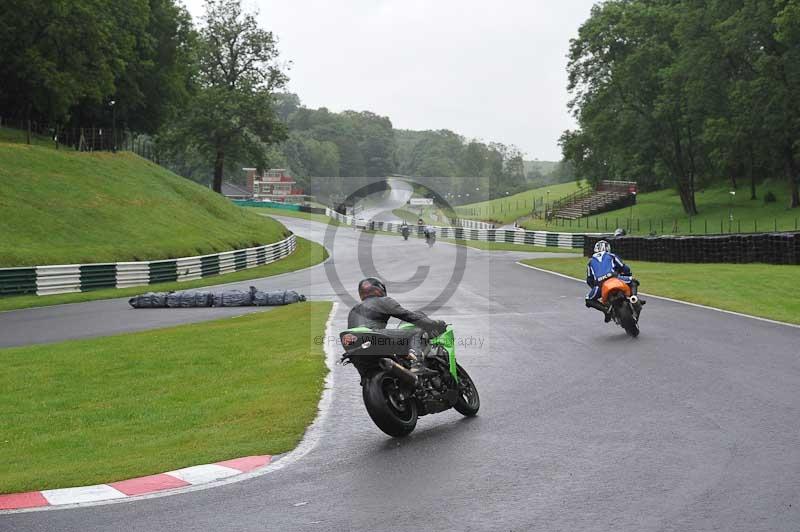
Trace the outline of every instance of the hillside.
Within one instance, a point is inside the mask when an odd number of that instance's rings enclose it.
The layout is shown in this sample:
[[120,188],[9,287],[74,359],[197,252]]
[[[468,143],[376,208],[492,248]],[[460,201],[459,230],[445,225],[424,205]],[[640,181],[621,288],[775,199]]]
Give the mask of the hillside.
[[80,153],[63,149],[55,150],[40,138],[31,146],[19,143],[20,132],[0,128],[0,235],[0,267],[55,264],[149,260],[204,254],[279,241],[288,231],[279,223],[235,206],[226,199],[205,188],[130,153]]
[[543,212],[545,202],[552,202],[579,190],[577,182],[569,182],[532,189],[502,198],[454,207],[456,212],[460,217],[482,220],[491,220],[506,223],[510,223],[519,218],[530,214],[534,205],[534,199],[537,212]]
[[[718,183],[695,193],[699,213],[690,220],[683,211],[677,192],[673,189],[638,194],[635,206],[567,222],[567,226],[548,224],[543,220],[536,219],[523,222],[523,227],[534,230],[583,231],[601,231],[622,227],[632,234],[702,234],[706,232],[713,234],[733,232],[785,231],[796,230],[800,227],[800,209],[788,209],[789,193],[783,181],[766,180],[757,187],[757,200],[750,200],[749,187],[740,187],[736,195],[731,195],[729,183]],[[763,199],[769,190],[776,198],[775,202],[765,203]]]

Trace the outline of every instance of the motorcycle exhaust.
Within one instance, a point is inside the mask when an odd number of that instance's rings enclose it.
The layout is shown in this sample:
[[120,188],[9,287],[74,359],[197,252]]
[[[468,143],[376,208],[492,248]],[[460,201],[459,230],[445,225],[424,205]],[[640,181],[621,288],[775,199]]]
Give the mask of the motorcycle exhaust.
[[629,300],[631,304],[637,304],[639,300],[637,296],[635,295],[631,295],[633,296],[630,296]]
[[403,367],[392,360],[387,358],[380,358],[379,365],[382,369],[398,379],[405,384],[412,387],[416,387],[418,383],[418,377]]

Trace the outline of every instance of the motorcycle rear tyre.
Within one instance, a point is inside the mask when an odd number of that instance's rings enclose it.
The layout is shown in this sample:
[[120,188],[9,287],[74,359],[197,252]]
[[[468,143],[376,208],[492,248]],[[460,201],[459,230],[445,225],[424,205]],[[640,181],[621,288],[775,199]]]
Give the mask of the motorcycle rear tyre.
[[636,321],[633,315],[630,304],[626,301],[619,305],[616,311],[620,321],[620,323],[628,335],[635,338],[639,335],[639,329]]
[[405,437],[413,431],[417,422],[417,406],[414,400],[409,398],[402,404],[403,410],[398,410],[392,403],[391,399],[386,392],[386,387],[396,385],[396,379],[385,372],[380,371],[368,378],[363,386],[362,395],[368,413],[375,424],[386,434],[393,437]]

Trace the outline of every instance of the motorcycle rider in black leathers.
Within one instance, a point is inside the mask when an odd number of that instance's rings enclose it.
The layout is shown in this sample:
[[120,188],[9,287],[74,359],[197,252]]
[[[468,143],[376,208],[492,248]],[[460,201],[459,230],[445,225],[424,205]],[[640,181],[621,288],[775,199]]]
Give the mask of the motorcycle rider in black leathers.
[[[391,336],[396,336],[409,345],[409,359],[414,360],[420,360],[424,350],[423,339],[423,333],[427,332],[431,338],[444,332],[446,328],[446,323],[438,320],[433,320],[423,313],[409,310],[403,307],[395,300],[387,295],[386,287],[379,279],[371,277],[361,280],[358,286],[359,297],[363,301],[351,309],[348,318],[348,328],[365,327],[375,330],[383,330]],[[402,329],[396,330],[386,329],[388,320],[392,317],[414,324],[416,328],[406,330]]]

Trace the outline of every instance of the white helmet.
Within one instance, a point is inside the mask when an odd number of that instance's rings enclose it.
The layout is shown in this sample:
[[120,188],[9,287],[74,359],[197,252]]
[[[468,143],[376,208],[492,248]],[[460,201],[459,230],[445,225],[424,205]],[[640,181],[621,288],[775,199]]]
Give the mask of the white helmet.
[[594,249],[594,253],[610,252],[611,251],[611,247],[609,243],[608,242],[604,240],[600,240],[595,244]]

